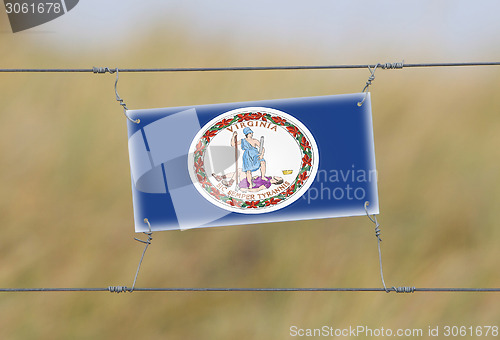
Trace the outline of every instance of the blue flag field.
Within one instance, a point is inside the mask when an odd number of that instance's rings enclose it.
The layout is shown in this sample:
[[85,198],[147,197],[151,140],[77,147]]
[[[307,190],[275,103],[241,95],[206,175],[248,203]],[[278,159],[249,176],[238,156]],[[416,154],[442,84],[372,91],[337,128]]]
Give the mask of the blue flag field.
[[135,224],[136,232],[148,231],[143,219],[148,218],[153,231],[197,228],[365,215],[364,203],[369,201],[369,214],[379,214],[370,93],[362,105],[358,105],[365,97],[364,93],[353,94],[179,107],[126,111],[132,119],[140,119],[140,124],[128,122],[128,139]]

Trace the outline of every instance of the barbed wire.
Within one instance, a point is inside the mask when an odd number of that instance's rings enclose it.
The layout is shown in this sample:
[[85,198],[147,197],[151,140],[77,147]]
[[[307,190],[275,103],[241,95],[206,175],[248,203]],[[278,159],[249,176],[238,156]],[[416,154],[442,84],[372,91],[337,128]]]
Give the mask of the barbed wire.
[[419,68],[430,67],[456,67],[479,66],[500,66],[500,62],[458,62],[436,63],[410,63],[399,62],[395,63],[356,64],[332,65],[309,65],[287,66],[247,66],[225,67],[190,67],[168,68],[127,68],[105,67],[81,68],[1,68],[0,72],[9,73],[14,73],[18,72],[23,73],[66,73],[96,73],[101,74],[105,73],[124,72],[205,72],[228,71],[256,71],[279,70],[317,70],[340,69],[362,69],[379,67],[385,69]]
[[[385,288],[236,288],[232,287],[228,288],[178,288],[174,287],[168,288],[144,288],[134,287],[133,292],[387,292]],[[132,292],[132,289],[124,286],[112,286],[105,288],[0,288],[0,293],[19,292],[112,292],[116,293],[127,292]],[[400,293],[410,293],[421,292],[425,293],[432,292],[495,292],[500,293],[500,288],[427,288],[405,287],[398,287],[408,289],[393,290],[393,292]]]

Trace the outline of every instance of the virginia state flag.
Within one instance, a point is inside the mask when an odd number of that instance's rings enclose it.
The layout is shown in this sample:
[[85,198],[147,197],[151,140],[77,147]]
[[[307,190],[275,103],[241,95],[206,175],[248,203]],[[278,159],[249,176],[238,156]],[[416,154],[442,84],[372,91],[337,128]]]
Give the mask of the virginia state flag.
[[130,118],[140,120],[139,124],[128,122],[128,139],[136,233],[148,230],[144,218],[150,221],[153,230],[170,230],[337,217],[365,215],[364,203],[369,202],[369,214],[379,214],[370,95],[360,104],[366,94],[355,94],[218,104],[128,111]]

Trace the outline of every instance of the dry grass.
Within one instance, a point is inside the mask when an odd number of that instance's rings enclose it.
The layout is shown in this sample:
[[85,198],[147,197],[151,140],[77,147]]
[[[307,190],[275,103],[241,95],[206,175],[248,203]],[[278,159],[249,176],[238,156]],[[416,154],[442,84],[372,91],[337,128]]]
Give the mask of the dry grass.
[[[0,286],[5,287],[95,287],[130,284],[143,246],[133,241],[132,210],[125,120],[114,98],[112,76],[69,74],[2,74],[0,85],[0,220],[3,230],[0,240]],[[500,233],[495,216],[500,203],[499,160],[500,130],[498,69],[481,69],[379,71],[372,91],[375,138],[378,171],[385,274],[389,285],[414,285],[420,287],[499,287],[500,277],[498,270]],[[0,294],[0,339],[90,339],[197,339],[272,339],[287,338],[290,325],[306,327],[364,325],[372,327],[415,328],[446,324],[485,325],[499,322],[498,294],[423,294],[403,295],[372,293],[139,293],[115,295],[104,293]],[[138,286],[220,287],[367,287],[380,286],[375,238],[372,224],[364,217],[265,225],[157,233],[144,261]],[[305,71],[236,73],[121,75],[120,93],[131,108],[156,107],[359,92],[368,71]],[[29,52],[21,45],[31,37],[14,39],[3,33],[0,43],[12,48],[0,51],[1,66],[83,66],[116,64],[124,67],[170,65],[232,65],[235,57],[227,46],[203,46],[203,59],[189,59],[192,50],[179,39],[152,47],[149,42],[102,56],[81,55],[75,64],[31,43]],[[265,64],[301,63],[305,55],[284,52],[255,62]]]

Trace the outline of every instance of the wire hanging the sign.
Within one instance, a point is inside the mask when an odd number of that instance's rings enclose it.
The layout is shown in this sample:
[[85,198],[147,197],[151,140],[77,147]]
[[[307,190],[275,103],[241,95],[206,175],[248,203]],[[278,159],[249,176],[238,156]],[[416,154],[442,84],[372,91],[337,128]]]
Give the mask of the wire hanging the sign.
[[357,104],[358,106],[362,106],[364,103],[367,97],[368,89],[372,82],[375,78],[375,72],[378,67],[382,68],[383,69],[402,69],[404,66],[404,60],[401,62],[380,64],[380,63],[376,64],[373,68],[369,65],[367,65],[368,68],[371,74],[366,82],[364,87],[362,91],[365,95],[362,101]]
[[134,291],[138,276],[144,257],[149,245],[151,244],[153,231],[152,233],[151,225],[148,218],[144,218],[144,223],[147,223],[148,227],[148,231],[143,233],[148,237],[146,241],[137,238],[133,238],[137,241],[145,244],[145,248],[144,249],[137,268],[133,283],[131,289],[126,286],[109,286],[107,290],[110,292],[115,293],[129,292],[131,293]]
[[375,235],[377,238],[378,248],[379,260],[380,274],[384,290],[388,293],[392,291],[399,293],[413,293],[416,288],[414,287],[396,287],[392,286],[389,290],[386,286],[383,273],[382,261],[381,248],[380,244],[382,240],[380,236],[381,233],[380,226],[375,215],[370,216],[367,208],[369,205],[369,201],[364,202],[364,207],[366,214],[372,223],[373,222],[375,225]]
[[107,67],[93,67],[93,73],[98,73],[100,74],[109,73],[111,74],[116,73],[116,77],[114,86],[115,94],[116,99],[123,108],[125,117],[130,121],[134,123],[139,124],[140,123],[140,119],[133,120],[128,116],[127,111],[128,109],[125,102],[124,101],[119,95],[117,91],[117,86],[119,78],[119,68],[111,69]]

